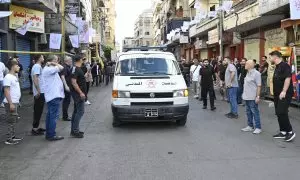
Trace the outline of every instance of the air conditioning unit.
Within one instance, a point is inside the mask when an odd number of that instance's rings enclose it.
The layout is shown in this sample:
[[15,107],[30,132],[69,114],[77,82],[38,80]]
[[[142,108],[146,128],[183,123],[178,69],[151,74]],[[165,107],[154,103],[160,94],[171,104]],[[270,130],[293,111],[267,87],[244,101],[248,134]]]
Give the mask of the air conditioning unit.
[[44,34],[41,34],[38,38],[38,43],[41,44],[47,44],[47,36],[44,32]]

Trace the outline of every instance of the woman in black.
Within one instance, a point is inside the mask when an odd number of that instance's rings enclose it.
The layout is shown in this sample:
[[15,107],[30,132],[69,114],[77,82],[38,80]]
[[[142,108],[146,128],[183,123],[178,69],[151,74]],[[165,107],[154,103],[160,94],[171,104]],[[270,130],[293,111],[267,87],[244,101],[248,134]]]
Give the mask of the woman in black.
[[209,94],[211,110],[215,110],[216,108],[214,105],[214,99],[215,101],[214,92],[214,82],[216,79],[215,73],[213,67],[210,65],[208,60],[206,59],[203,64],[202,68],[200,69],[201,83],[201,94],[203,102],[203,109],[207,109],[207,94]]

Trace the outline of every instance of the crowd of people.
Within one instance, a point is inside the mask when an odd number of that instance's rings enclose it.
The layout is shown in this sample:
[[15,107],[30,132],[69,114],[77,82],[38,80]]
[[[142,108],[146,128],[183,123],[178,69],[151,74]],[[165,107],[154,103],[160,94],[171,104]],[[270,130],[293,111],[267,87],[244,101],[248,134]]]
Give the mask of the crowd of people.
[[[269,54],[270,58],[263,56],[259,64],[255,59],[251,60],[247,60],[247,58],[237,59],[231,60],[228,56],[223,59],[218,59],[213,58],[209,60],[207,59],[202,60],[194,59],[192,63],[182,58],[180,65],[181,70],[187,85],[192,87],[194,98],[203,101],[203,109],[207,109],[207,100],[209,94],[210,106],[212,111],[216,110],[215,104],[216,96],[215,90],[218,89],[223,100],[228,102],[230,106],[230,112],[225,115],[226,117],[236,119],[239,117],[238,110],[238,105],[245,106],[247,118],[247,127],[243,128],[242,131],[247,132],[253,132],[253,134],[260,134],[262,131],[259,107],[258,108],[260,100],[265,98],[269,94],[273,95],[274,99],[275,111],[279,125],[279,133],[273,136],[275,139],[283,139],[288,142],[292,141],[296,137],[289,119],[288,110],[293,96],[292,73],[291,67],[287,63],[283,61],[282,55],[279,51],[274,51]],[[268,80],[273,85],[268,88]],[[270,71],[272,67],[274,71]]]
[[[84,54],[79,54],[73,57],[66,56],[62,63],[57,55],[49,55],[46,59],[46,63],[43,55],[36,55],[28,68],[30,83],[30,92],[33,96],[33,118],[31,134],[35,136],[45,135],[46,140],[53,141],[65,139],[63,137],[56,134],[56,123],[59,119],[62,105],[62,120],[71,122],[70,136],[77,138],[84,138],[84,132],[80,131],[80,122],[84,114],[85,109],[85,105],[91,105],[88,99],[88,95],[90,86],[98,86],[105,82],[107,86],[112,79],[115,67],[114,62],[106,62],[104,66],[94,60],[88,61]],[[6,111],[6,118],[8,130],[8,137],[4,144],[13,145],[18,144],[24,138],[15,136],[15,127],[20,116],[18,111],[21,106],[21,78],[23,68],[18,57],[9,58],[6,64],[0,62],[0,102]],[[45,128],[42,128],[40,124],[45,104],[47,104],[47,111]],[[72,116],[69,116],[68,110],[72,98],[74,105]]]

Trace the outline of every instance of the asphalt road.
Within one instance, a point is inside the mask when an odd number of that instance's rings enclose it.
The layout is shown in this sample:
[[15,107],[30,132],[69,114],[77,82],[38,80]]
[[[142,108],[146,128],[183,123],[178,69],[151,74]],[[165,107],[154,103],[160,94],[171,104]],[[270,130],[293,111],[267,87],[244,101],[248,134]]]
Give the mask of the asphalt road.
[[[202,110],[201,102],[190,98],[190,111],[186,127],[178,127],[173,123],[165,123],[127,124],[119,128],[111,128],[112,118],[110,106],[111,87],[105,87],[101,88],[93,88],[90,94],[91,106],[87,106],[85,115],[81,125],[86,134],[84,139],[74,139],[69,137],[71,123],[59,121],[57,127],[57,133],[66,137],[63,141],[53,142],[45,141],[44,137],[34,137],[29,135],[31,120],[32,105],[24,106],[21,111],[22,119],[18,126],[18,134],[25,137],[24,141],[16,146],[8,146],[1,142],[0,147],[0,180],[203,180],[280,180],[284,179],[299,180],[300,176],[300,110],[291,108],[291,117],[295,132],[298,132],[299,136],[293,143],[286,143],[280,140],[273,140],[272,136],[278,128],[273,108],[263,101],[260,106],[261,110],[263,133],[259,135],[254,135],[250,133],[243,133],[239,130],[246,124],[244,107],[239,108],[241,118],[233,120],[225,118],[224,114],[228,112],[228,103],[216,101],[217,111]],[[3,132],[1,137],[3,141]]]

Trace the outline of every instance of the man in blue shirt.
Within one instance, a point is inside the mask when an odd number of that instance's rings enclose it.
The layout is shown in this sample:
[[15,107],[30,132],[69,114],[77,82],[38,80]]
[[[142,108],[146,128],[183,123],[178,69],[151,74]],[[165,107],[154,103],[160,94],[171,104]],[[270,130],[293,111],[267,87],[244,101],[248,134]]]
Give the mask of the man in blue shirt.
[[53,141],[65,139],[61,136],[57,136],[55,131],[56,127],[56,122],[59,118],[60,110],[60,106],[61,102],[64,97],[64,88],[63,83],[59,75],[59,71],[60,73],[63,69],[63,65],[62,67],[58,62],[58,57],[54,55],[50,55],[47,59],[47,63],[43,70],[42,77],[45,83],[44,86],[45,100],[47,104],[48,108],[46,119],[46,139],[50,141]]

